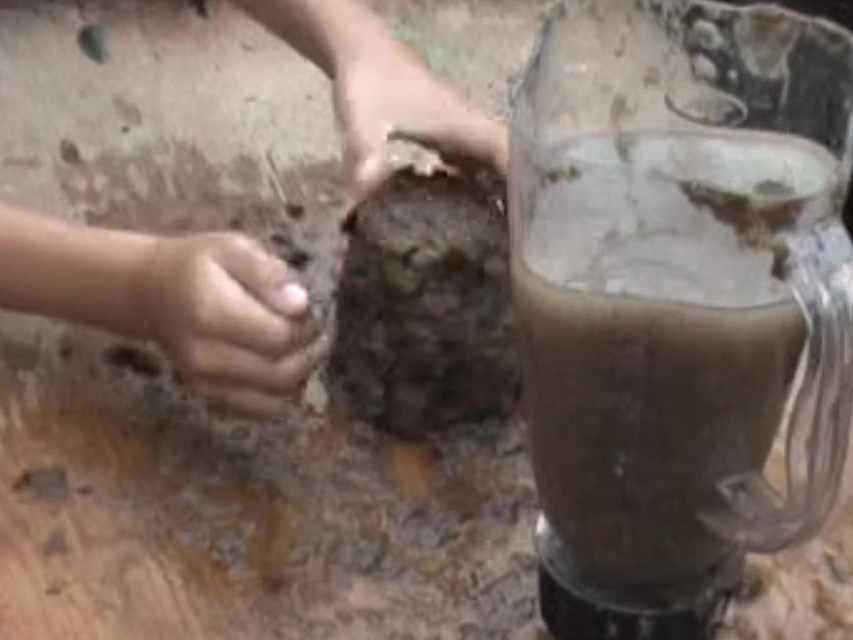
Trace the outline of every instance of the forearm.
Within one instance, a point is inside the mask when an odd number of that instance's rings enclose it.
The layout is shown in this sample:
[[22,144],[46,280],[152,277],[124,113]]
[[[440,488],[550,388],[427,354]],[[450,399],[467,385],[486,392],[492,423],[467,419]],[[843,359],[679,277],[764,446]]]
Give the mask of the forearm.
[[365,45],[390,39],[380,18],[359,0],[233,0],[236,5],[241,7],[251,16],[287,42],[303,55],[321,68],[328,77],[334,78],[341,64],[360,55]]
[[147,324],[143,310],[137,309],[136,294],[139,280],[156,242],[153,237],[125,232],[75,226],[62,221],[22,211],[0,204],[0,307],[21,312],[75,322],[134,337],[147,337]]

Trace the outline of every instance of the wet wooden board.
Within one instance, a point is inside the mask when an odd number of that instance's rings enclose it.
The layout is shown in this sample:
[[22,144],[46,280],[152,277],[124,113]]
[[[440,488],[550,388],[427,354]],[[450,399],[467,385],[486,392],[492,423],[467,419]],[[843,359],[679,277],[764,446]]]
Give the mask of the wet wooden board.
[[[279,424],[256,425],[213,414],[176,391],[165,369],[155,376],[117,369],[106,338],[73,331],[57,349],[75,355],[49,375],[17,371],[0,396],[0,629],[0,638],[76,639],[219,638],[421,638],[490,637],[511,630],[513,637],[536,637],[534,562],[529,538],[535,500],[518,433],[513,426],[495,424],[460,432],[455,443],[401,443],[364,426],[295,407]],[[72,372],[89,374],[72,385]]]
[[[0,638],[186,638],[229,637],[228,630],[243,628],[254,638],[256,623],[248,611],[241,581],[232,578],[210,558],[191,549],[145,522],[153,514],[128,508],[127,500],[150,503],[156,512],[160,496],[180,489],[159,477],[150,444],[130,432],[122,419],[95,401],[41,402],[36,407],[15,393],[4,401],[0,447],[0,560]],[[247,493],[244,506],[234,510],[233,520],[244,511],[259,521],[275,516],[274,507]]]
[[[530,535],[537,508],[519,424],[482,424],[425,444],[399,443],[364,425],[295,408],[279,424],[253,425],[210,414],[175,391],[165,371],[152,378],[120,370],[102,356],[110,343],[102,337],[71,333],[56,348],[76,354],[52,373],[4,372],[0,418],[0,638],[142,640],[155,637],[210,638],[409,638],[419,640],[470,638],[536,638],[539,632],[535,604],[535,566]],[[841,640],[852,637],[853,499],[848,492],[821,540],[792,553],[752,560],[748,587],[730,614],[720,640]],[[68,382],[85,371],[80,383]]]

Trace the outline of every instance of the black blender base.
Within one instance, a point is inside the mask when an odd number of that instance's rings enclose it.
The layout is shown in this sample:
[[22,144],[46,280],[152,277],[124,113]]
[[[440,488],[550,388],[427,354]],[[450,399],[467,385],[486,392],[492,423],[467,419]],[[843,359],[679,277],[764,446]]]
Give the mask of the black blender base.
[[713,640],[716,636],[732,594],[720,594],[719,598],[698,610],[683,611],[654,615],[639,615],[606,608],[581,598],[560,586],[544,568],[539,569],[539,594],[541,616],[554,640]]

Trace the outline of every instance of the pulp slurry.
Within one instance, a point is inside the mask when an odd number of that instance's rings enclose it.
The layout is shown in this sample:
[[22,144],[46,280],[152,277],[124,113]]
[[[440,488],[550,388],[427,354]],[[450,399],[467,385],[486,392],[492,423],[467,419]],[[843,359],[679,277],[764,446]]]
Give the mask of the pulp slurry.
[[578,588],[610,596],[623,606],[685,601],[707,588],[707,576],[737,550],[706,530],[698,515],[720,508],[716,484],[729,478],[762,471],[783,416],[805,340],[807,323],[784,280],[789,258],[783,235],[828,216],[837,198],[837,162],[818,147],[795,138],[739,131],[736,135],[669,134],[651,131],[617,137],[604,135],[576,139],[552,154],[541,181],[521,186],[520,202],[531,203],[517,229],[512,283],[524,341],[533,464],[539,492],[548,521],[567,548],[565,575]]
[[[2,406],[0,417],[0,635],[11,638],[141,640],[153,637],[444,640],[488,638],[540,639],[535,608],[536,568],[531,539],[537,503],[522,430],[517,420],[469,420],[426,442],[398,442],[367,423],[295,403],[279,420],[259,425],[212,412],[181,389],[164,360],[148,345],[129,345],[145,354],[129,356],[125,343],[81,328],[6,314],[0,323]],[[303,274],[320,294],[335,287],[331,251],[341,199],[337,148],[326,83],[314,70],[224,3],[208,2],[208,18],[183,2],[0,2],[0,197],[84,222],[169,232],[193,229],[242,228],[303,265]],[[820,541],[798,552],[758,562],[722,638],[835,640],[849,636],[853,505],[847,493],[834,523]],[[382,3],[393,31],[422,49],[435,68],[490,110],[503,111],[507,78],[518,72],[528,52],[542,3],[445,1],[430,3]],[[103,25],[105,61],[98,63],[78,48],[80,28]]]

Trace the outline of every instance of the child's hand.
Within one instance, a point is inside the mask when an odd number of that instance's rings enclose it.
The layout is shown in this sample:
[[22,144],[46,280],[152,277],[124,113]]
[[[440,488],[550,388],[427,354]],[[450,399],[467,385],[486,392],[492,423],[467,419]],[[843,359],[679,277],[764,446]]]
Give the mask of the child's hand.
[[508,160],[508,136],[504,126],[486,117],[436,78],[412,50],[389,35],[382,19],[361,0],[235,0],[236,4],[318,66],[334,82],[335,108],[345,130],[346,159],[352,197],[360,201],[380,184],[391,171],[385,152],[388,139],[401,138],[422,143],[458,158],[462,156],[490,164],[505,174]]
[[281,410],[285,394],[298,388],[312,370],[325,349],[325,338],[313,340],[307,292],[291,279],[286,265],[264,251],[249,238],[232,234],[206,234],[183,238],[159,240],[149,268],[142,277],[140,296],[151,334],[174,360],[188,383],[197,390],[242,412],[262,416],[271,415]]
[[505,174],[508,161],[508,141],[505,127],[468,104],[452,89],[439,81],[408,47],[389,38],[376,41],[339,66],[334,86],[336,110],[345,130],[346,160],[353,197],[360,201],[385,179],[390,171],[385,155],[385,148],[389,139],[402,138],[416,141],[433,147],[441,152],[483,161]]

